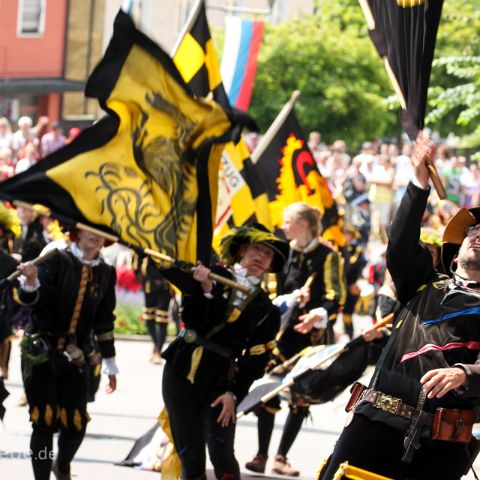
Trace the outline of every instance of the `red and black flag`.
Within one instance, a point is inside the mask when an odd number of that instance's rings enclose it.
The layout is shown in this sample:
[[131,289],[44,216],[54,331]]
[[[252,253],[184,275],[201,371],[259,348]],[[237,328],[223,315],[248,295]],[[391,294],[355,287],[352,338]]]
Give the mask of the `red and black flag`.
[[136,28],[128,15],[120,11],[116,17],[113,36],[103,58],[89,78],[86,89],[86,96],[97,98],[108,115],[82,133],[69,145],[47,157],[27,171],[0,184],[0,198],[44,204],[61,219],[91,225],[118,236],[125,242],[139,247],[157,250],[184,261],[209,261],[213,228],[216,215],[219,161],[225,143],[231,139],[231,121],[221,106],[216,102],[194,97],[168,54]]
[[[283,209],[292,203],[303,201],[313,206],[317,206],[328,217],[330,210],[335,209],[335,203],[326,181],[319,171],[308,145],[296,115],[292,107],[281,123],[273,122],[278,126],[267,146],[259,145],[258,149],[261,150],[256,159],[256,166],[266,187],[269,201],[272,223],[279,228],[282,223]],[[265,137],[269,136],[268,132]]]
[[[258,221],[271,229],[271,224],[267,197],[263,183],[251,161],[248,148],[241,138],[236,145],[232,142],[227,145],[222,155],[221,169],[219,180],[219,191],[215,229],[215,234],[217,241],[232,226],[240,226],[251,221]],[[196,96],[205,97],[211,93],[216,101],[222,105],[226,111],[232,111],[221,77],[217,53],[211,37],[205,9],[205,4],[204,0],[198,0],[193,8],[185,29],[173,51],[173,59],[184,80]],[[238,110],[233,109],[234,119],[240,115]],[[249,123],[248,116],[242,116],[243,120]]]
[[401,105],[402,109],[400,114],[402,125],[411,139],[415,139],[419,130],[423,128],[427,101],[427,94],[438,28],[440,20],[443,0],[359,0],[367,21],[370,36],[380,56],[384,59],[386,67]]

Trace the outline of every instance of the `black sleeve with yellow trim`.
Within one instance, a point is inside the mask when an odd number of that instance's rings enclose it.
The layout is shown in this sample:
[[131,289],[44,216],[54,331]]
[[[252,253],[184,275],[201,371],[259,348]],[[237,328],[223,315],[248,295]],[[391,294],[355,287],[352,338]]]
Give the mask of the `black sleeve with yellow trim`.
[[275,348],[276,344],[275,338],[280,326],[280,310],[272,304],[267,315],[267,316],[260,326],[254,331],[242,355],[237,362],[237,369],[234,382],[229,388],[236,396],[239,403],[246,395],[251,385],[255,380],[263,376],[267,364],[271,357],[271,351]]
[[97,338],[100,353],[103,358],[110,358],[115,356],[114,335],[114,323],[115,317],[114,312],[116,301],[115,287],[116,281],[116,274],[114,268],[104,264],[105,273],[108,277],[105,283],[105,289],[103,297],[99,304],[95,313],[94,324],[94,332]]
[[314,264],[317,271],[317,276],[311,286],[310,295],[310,300],[305,307],[309,311],[315,308],[322,307],[327,311],[329,318],[335,317],[340,306],[344,304],[346,297],[346,286],[343,271],[343,263],[341,255],[333,249],[326,247],[321,247],[327,249],[326,255],[320,256],[321,263],[315,262]]

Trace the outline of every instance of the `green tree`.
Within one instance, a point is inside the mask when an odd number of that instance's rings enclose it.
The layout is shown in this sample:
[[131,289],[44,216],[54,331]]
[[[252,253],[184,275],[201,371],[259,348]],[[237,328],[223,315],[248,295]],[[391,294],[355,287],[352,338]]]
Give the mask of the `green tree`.
[[445,2],[439,31],[429,99],[431,110],[426,120],[430,126],[445,135],[451,132],[463,137],[463,147],[472,147],[480,145],[480,125],[478,121],[480,117],[480,13],[477,0],[458,0],[454,2]]
[[343,0],[336,2],[323,2],[316,15],[272,26],[267,26],[261,51],[250,112],[260,125],[262,130],[266,130],[294,90],[299,89],[302,93],[296,105],[296,111],[305,132],[319,129],[325,142],[331,142],[337,138],[343,138],[354,149],[363,141],[383,136],[397,136],[400,132],[400,125],[396,112],[389,110],[386,100],[393,92],[382,62],[371,43],[361,9],[356,0]]

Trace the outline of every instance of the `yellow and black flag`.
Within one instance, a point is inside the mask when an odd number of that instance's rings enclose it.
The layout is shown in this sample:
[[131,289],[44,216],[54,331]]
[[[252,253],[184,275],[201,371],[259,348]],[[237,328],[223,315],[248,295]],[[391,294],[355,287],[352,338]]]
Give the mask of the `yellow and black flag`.
[[[241,138],[236,144],[228,143],[223,153],[219,181],[219,203],[217,207],[217,217],[215,225],[215,235],[218,240],[231,226],[239,226],[252,221],[257,221],[263,224],[268,228],[272,227],[269,211],[266,190],[260,177],[250,158],[249,149]],[[249,127],[249,118],[231,107],[222,82],[217,54],[212,40],[206,15],[205,4],[204,0],[198,0],[192,11],[185,30],[173,52],[173,58],[176,66],[195,95],[204,97],[212,93],[213,97],[224,109],[232,114],[240,123],[245,122]]]
[[231,122],[223,109],[216,102],[194,97],[168,54],[136,28],[128,15],[120,11],[116,17],[113,36],[104,56],[87,81],[86,95],[97,99],[108,114],[67,146],[47,157],[30,169],[0,185],[0,197],[9,200],[21,200],[45,205],[64,221],[86,223],[119,236],[124,242],[137,246],[157,250],[183,261],[209,260],[218,189],[218,170],[223,144],[231,139]]
[[441,15],[443,0],[359,0],[361,6],[367,21],[370,36],[379,54],[384,60],[386,68],[402,107],[400,114],[402,125],[411,139],[415,139],[419,130],[423,128],[427,101],[427,95],[437,33]]
[[281,123],[277,123],[277,128],[267,145],[259,145],[258,149],[261,150],[256,163],[267,190],[272,221],[276,227],[280,227],[283,219],[283,209],[292,203],[303,201],[320,209],[324,215],[324,219],[331,222],[330,217],[334,217],[337,211],[335,203],[325,178],[321,174],[310,151],[306,140],[293,108],[286,115]]
[[218,57],[211,36],[207,19],[204,0],[197,0],[187,23],[187,30],[179,39],[178,44],[174,47],[173,58],[175,63],[183,78],[194,94],[201,97],[207,97],[211,92],[215,100],[226,109],[231,109],[230,104],[222,82]]

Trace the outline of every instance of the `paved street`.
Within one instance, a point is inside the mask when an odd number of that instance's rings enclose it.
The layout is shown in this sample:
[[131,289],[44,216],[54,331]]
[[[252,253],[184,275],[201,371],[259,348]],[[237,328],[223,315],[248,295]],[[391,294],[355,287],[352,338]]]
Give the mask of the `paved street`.
[[[158,478],[159,474],[113,465],[125,457],[136,439],[152,427],[162,406],[161,391],[162,367],[153,365],[148,362],[150,343],[119,340],[117,344],[118,362],[120,370],[118,389],[113,395],[107,395],[103,392],[104,384],[102,384],[95,403],[90,405],[89,412],[92,419],[87,430],[87,436],[74,461],[72,471],[74,479],[119,480],[131,479],[135,480]],[[26,407],[17,407],[16,403],[22,391],[19,369],[19,352],[16,344],[12,355],[10,380],[6,384],[11,394],[5,403],[7,410],[3,427],[0,427],[0,462],[1,479],[23,480],[32,478],[30,462],[24,458],[28,451],[30,428]],[[302,478],[313,478],[322,458],[328,455],[342,427],[346,415],[343,409],[347,397],[345,393],[333,402],[312,408],[312,417],[305,425],[290,454],[291,463],[301,471]],[[236,445],[236,451],[241,467],[254,455],[257,445],[255,416],[249,415],[239,421]],[[270,453],[272,458],[277,447],[286,413],[282,412],[278,416]],[[272,466],[269,460],[268,472]]]

